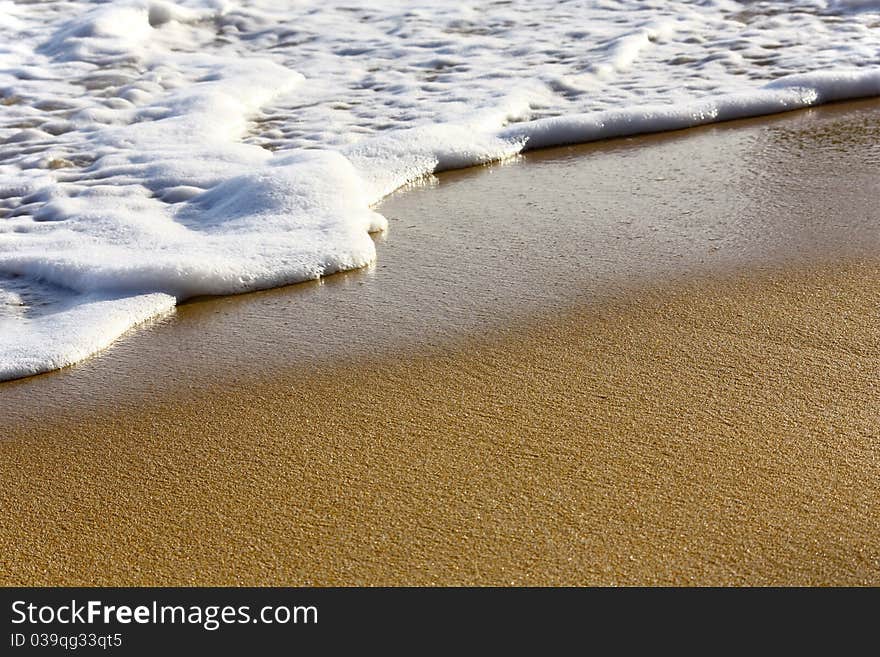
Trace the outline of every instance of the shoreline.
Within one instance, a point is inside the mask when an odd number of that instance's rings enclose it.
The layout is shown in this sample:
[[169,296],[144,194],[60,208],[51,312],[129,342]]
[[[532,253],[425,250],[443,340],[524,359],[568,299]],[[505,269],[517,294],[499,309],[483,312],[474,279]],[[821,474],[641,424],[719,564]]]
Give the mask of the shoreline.
[[175,315],[130,334],[98,357],[59,372],[0,385],[3,530],[0,534],[0,581],[6,584],[877,584],[880,580],[876,426],[880,284],[875,170],[880,102],[870,101],[678,133],[536,152],[508,165],[454,172],[391,197],[380,208],[392,224],[374,267],[291,288],[183,304]]
[[[242,295],[191,300],[177,307],[174,313],[134,328],[97,355],[61,370],[0,383],[1,421],[23,420],[24,411],[60,413],[100,411],[102,406],[161,396],[165,386],[142,385],[135,379],[146,362],[154,379],[213,383],[227,369],[258,376],[299,367],[315,368],[359,355],[420,351],[474,334],[498,330],[541,313],[612,299],[656,282],[675,283],[701,277],[874,257],[880,250],[880,233],[872,218],[874,180],[863,163],[880,134],[876,119],[880,99],[838,104],[673,132],[531,152],[511,162],[447,172],[390,195],[377,209],[389,218],[389,231],[376,235],[378,258],[374,265],[311,282]],[[285,342],[283,355],[271,344],[279,334]],[[865,154],[850,158],[853,148]]]

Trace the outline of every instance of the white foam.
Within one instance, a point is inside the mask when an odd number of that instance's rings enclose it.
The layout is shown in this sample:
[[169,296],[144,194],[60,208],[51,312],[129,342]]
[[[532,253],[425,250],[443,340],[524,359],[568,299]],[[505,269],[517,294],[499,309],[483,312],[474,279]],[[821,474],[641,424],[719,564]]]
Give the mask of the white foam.
[[0,344],[0,380],[32,375],[73,364],[105,348],[120,336],[134,326],[172,310],[175,304],[175,298],[161,294],[150,294],[116,299],[105,299],[89,297],[72,299],[68,308],[33,319],[22,317],[12,319],[0,318],[0,333],[5,339]]
[[430,172],[507,158],[525,149],[688,127],[880,93],[880,6],[868,0],[741,3],[728,0],[693,2],[628,1],[386,2],[376,6],[331,1],[276,2],[158,1],[13,3],[0,0],[0,129],[0,380],[68,365],[102,348],[128,328],[194,295],[235,293],[286,284],[366,265],[376,257],[369,233],[385,229],[385,220],[370,207],[398,187]]
[[501,136],[510,139],[523,141],[527,149],[542,148],[564,144],[583,143],[610,138],[683,129],[711,123],[771,114],[840,100],[880,96],[880,70],[821,71],[783,77],[754,91],[727,94],[688,103],[642,106],[584,114],[555,117],[515,125],[503,130]]

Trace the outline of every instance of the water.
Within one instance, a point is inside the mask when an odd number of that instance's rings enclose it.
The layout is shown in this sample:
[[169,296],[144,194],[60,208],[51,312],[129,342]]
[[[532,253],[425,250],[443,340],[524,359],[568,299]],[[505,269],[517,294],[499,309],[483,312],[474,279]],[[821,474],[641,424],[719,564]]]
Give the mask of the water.
[[846,98],[880,95],[880,1],[733,2],[726,0],[694,2],[384,2],[377,7],[335,2],[0,2],[0,27],[7,38],[0,47],[0,380],[62,367],[94,353],[136,324],[173,310],[175,303],[195,295],[235,293],[287,284],[369,264],[376,256],[369,233],[385,229],[386,221],[370,207],[396,188],[431,172],[503,159],[530,148],[687,127],[703,123],[788,110]]

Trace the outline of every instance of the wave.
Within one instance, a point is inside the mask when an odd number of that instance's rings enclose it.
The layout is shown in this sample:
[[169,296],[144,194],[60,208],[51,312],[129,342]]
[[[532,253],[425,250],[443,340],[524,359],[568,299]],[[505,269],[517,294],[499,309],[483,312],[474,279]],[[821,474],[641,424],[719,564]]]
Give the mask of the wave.
[[371,208],[387,194],[428,173],[500,160],[529,149],[670,130],[880,94],[880,9],[874,1],[735,2],[727,0],[676,2],[387,2],[376,8],[340,2],[192,2],[0,2],[0,25],[10,37],[0,48],[0,380],[65,367],[105,347],[132,326],[171,311],[176,303],[194,296],[238,293],[293,283],[367,265],[377,256],[370,233],[386,229],[386,220]]

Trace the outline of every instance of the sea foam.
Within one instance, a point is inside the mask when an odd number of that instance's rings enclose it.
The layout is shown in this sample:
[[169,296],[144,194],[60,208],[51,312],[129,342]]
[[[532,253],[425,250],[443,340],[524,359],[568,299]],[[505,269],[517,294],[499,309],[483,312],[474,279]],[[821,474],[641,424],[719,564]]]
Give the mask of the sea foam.
[[431,172],[503,159],[528,149],[673,129],[800,108],[843,99],[880,95],[880,3],[864,0],[782,2],[680,1],[384,2],[374,7],[345,2],[124,1],[19,3],[0,0],[0,25],[6,37],[0,47],[0,380],[25,376],[71,364],[103,348],[135,324],[172,311],[175,304],[193,296],[237,293],[302,281],[369,264],[376,256],[371,234],[387,224],[372,208],[384,195]]

